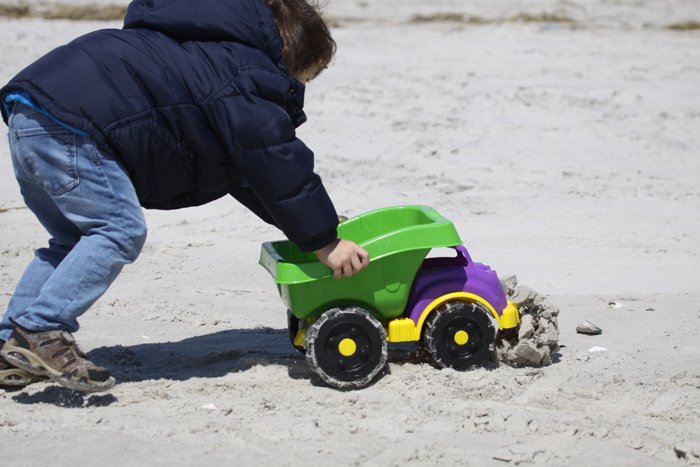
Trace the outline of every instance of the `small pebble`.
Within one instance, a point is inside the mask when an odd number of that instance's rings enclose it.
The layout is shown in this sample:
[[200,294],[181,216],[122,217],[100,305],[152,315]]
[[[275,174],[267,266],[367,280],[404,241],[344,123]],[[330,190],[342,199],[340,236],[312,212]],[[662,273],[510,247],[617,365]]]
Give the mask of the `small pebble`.
[[588,321],[583,321],[585,322],[580,323],[576,328],[577,333],[591,335],[597,335],[602,333],[602,329],[594,324]]

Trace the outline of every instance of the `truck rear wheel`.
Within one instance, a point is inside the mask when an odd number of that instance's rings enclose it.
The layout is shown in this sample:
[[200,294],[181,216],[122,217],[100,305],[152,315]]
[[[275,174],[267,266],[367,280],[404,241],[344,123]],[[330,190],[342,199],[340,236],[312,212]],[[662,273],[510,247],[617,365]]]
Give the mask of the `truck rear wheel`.
[[334,387],[344,389],[357,389],[368,385],[385,367],[387,359],[387,347],[386,332],[382,324],[363,309],[356,307],[342,309],[336,308],[325,312],[306,331],[306,358],[311,369],[325,382]]
[[445,304],[431,314],[426,322],[423,338],[424,344],[436,365],[440,368],[447,367],[462,371],[480,363],[488,358],[492,349],[495,339],[495,328],[485,309],[478,304],[459,301],[453,301]]

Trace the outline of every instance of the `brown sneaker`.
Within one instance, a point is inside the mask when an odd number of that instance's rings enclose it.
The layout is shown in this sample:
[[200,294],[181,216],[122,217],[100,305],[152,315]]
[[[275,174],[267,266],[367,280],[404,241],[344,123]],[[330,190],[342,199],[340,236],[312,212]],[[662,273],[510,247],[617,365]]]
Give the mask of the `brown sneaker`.
[[10,338],[1,349],[0,354],[8,363],[36,376],[47,376],[57,383],[74,390],[85,392],[94,392],[107,390],[114,386],[115,380],[106,369],[96,366],[80,351],[73,337],[69,332],[57,330],[51,331],[32,332],[18,326],[14,330]]
[[[23,387],[35,382],[46,380],[46,377],[33,375],[23,370],[12,365],[1,356],[0,357],[0,387],[17,387],[15,388]],[[4,341],[0,341],[0,349],[1,347]]]

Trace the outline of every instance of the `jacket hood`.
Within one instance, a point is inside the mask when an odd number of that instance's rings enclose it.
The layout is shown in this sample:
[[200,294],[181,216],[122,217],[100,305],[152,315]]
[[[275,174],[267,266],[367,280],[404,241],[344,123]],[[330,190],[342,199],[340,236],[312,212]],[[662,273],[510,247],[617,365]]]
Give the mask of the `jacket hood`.
[[143,28],[163,33],[179,41],[227,41],[240,43],[260,50],[267,54],[278,67],[289,73],[282,56],[280,39],[272,13],[263,0],[134,0],[129,4],[124,23],[124,29]]

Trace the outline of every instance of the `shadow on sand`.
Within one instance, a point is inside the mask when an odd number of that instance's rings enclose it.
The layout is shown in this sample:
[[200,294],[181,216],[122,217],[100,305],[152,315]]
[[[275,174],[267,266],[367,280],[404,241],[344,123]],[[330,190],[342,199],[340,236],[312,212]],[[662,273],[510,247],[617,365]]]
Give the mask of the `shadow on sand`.
[[[157,379],[182,380],[193,378],[211,378],[223,376],[229,373],[245,371],[256,365],[285,365],[290,371],[290,375],[294,376],[297,368],[305,368],[306,363],[303,355],[295,350],[289,342],[286,330],[266,328],[256,329],[232,329],[204,335],[195,336],[174,342],[149,343],[127,346],[100,347],[88,353],[88,357],[97,364],[108,368],[119,382],[134,382]],[[306,371],[304,377],[310,377],[310,371]]]
[[108,406],[117,401],[116,397],[109,393],[101,394],[88,394],[77,392],[67,388],[59,386],[49,386],[42,390],[31,394],[22,391],[11,398],[16,402],[27,405],[42,403],[54,405],[59,407],[70,408],[77,408],[100,407]]

